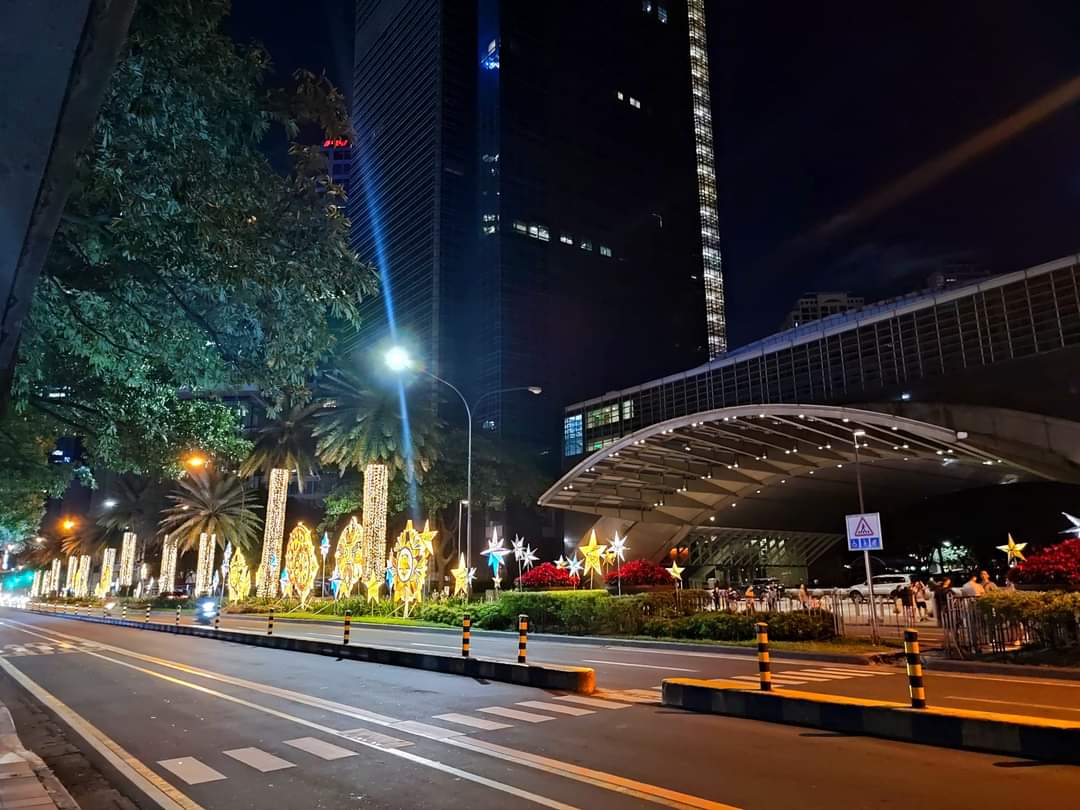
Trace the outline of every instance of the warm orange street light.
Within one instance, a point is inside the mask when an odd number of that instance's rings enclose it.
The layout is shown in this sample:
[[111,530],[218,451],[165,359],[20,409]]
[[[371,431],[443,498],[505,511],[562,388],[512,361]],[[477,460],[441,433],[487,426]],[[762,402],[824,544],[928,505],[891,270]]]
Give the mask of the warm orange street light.
[[194,469],[201,469],[208,465],[209,462],[207,458],[197,453],[195,453],[184,460],[185,465]]
[[71,517],[67,517],[61,521],[61,527],[66,531],[70,531],[77,527],[77,521]]

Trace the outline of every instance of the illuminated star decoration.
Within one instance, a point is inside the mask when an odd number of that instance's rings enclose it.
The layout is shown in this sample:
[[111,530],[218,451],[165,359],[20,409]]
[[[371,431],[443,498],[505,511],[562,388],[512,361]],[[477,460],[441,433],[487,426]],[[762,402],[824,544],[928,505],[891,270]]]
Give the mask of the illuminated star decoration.
[[392,558],[386,562],[385,579],[388,589],[392,594],[395,575],[395,568],[396,562]]
[[379,594],[383,580],[373,572],[366,583],[366,595],[368,603],[375,603],[379,601]]
[[673,561],[671,566],[667,570],[669,574],[677,584],[677,587],[683,583],[681,579],[684,568],[678,566],[677,561]]
[[493,578],[497,583],[502,581],[498,571],[503,564],[503,559],[507,554],[512,553],[510,549],[505,548],[504,541],[498,538],[497,530],[494,530],[492,536],[487,548],[480,553],[488,557],[488,563],[492,570]]
[[535,550],[530,547],[532,546],[527,546],[523,554],[522,561],[523,568],[527,571],[531,569],[534,564],[538,561],[538,556]]
[[625,558],[625,554],[628,549],[626,538],[620,537],[617,533],[611,543],[609,549],[616,557],[619,561],[623,561]]
[[467,568],[464,552],[460,556],[459,564],[457,568],[451,570],[454,580],[454,587],[453,596],[467,596],[468,592],[476,573],[476,568]]
[[1068,513],[1061,512],[1072,525],[1070,528],[1066,529],[1062,534],[1070,534],[1076,537],[1080,538],[1080,519]]
[[512,548],[515,560],[520,563],[524,560],[525,552],[525,539],[517,535],[512,542]]
[[589,540],[588,544],[584,545],[579,548],[584,558],[584,575],[594,573],[602,576],[602,557],[607,545],[597,543],[595,528],[590,534]]
[[280,579],[281,592],[283,597],[288,597],[289,593],[289,578],[287,568],[282,568]]
[[564,570],[569,568],[570,563],[564,555],[560,555],[560,556],[555,563],[556,567],[560,570]]
[[1014,560],[1024,561],[1025,558],[1022,552],[1028,543],[1016,543],[1010,534],[1007,534],[1008,540],[1007,545],[999,546],[996,548],[1006,553],[1009,565],[1012,565]]
[[574,557],[570,558],[568,562],[568,567],[570,577],[580,576],[582,570],[583,560],[575,553]]

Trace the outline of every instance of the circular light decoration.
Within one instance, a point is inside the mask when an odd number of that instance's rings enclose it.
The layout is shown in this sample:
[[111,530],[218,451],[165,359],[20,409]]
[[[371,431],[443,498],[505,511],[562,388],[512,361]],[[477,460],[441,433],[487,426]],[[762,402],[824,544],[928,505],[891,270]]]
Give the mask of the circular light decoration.
[[335,564],[340,580],[336,594],[338,598],[349,597],[357,583],[361,581],[364,573],[364,529],[354,516],[340,534],[334,556]]
[[243,554],[237,552],[230,562],[227,581],[230,601],[234,604],[248,597],[251,590],[251,578],[249,569]]
[[426,523],[423,531],[417,531],[410,520],[403,531],[398,537],[391,552],[391,563],[393,575],[393,601],[403,603],[405,617],[408,617],[412,603],[422,601],[424,584],[427,578],[429,560],[433,553],[433,541],[436,534]]
[[300,601],[301,608],[306,607],[318,572],[319,562],[313,543],[311,530],[302,522],[297,524],[290,534],[286,550],[284,570],[288,572],[288,581],[291,589],[295,591]]

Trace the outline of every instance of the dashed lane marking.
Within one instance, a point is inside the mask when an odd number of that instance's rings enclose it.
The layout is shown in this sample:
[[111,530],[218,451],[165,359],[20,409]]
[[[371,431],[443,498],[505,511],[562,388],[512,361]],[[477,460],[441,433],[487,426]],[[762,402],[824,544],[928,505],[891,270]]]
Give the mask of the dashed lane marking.
[[457,724],[485,731],[497,730],[514,727],[512,725],[470,716],[458,713],[449,713],[434,716],[435,719]]
[[357,755],[356,751],[343,748],[313,737],[304,737],[285,741],[285,744],[304,751],[325,760],[331,761]]
[[519,720],[531,723],[539,723],[556,719],[549,716],[503,707],[486,707],[477,709],[477,711],[502,717]]
[[226,750],[221,753],[264,773],[295,767],[295,764],[255,747],[247,747],[245,748]]
[[169,771],[190,786],[214,781],[226,780],[226,776],[193,757],[184,757],[157,761],[159,766]]
[[676,672],[696,673],[699,670],[665,666],[652,665],[606,660],[584,659],[582,663],[587,663],[649,669]]

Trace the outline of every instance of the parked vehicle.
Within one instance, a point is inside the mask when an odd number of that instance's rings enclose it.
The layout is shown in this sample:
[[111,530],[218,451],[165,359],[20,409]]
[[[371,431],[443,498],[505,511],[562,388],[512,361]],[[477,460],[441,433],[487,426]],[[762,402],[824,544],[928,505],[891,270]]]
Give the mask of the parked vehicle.
[[[911,574],[885,574],[872,577],[875,597],[886,597],[898,588],[911,585],[915,581]],[[864,582],[850,587],[848,595],[853,602],[863,602],[869,597],[870,589],[868,584]]]

